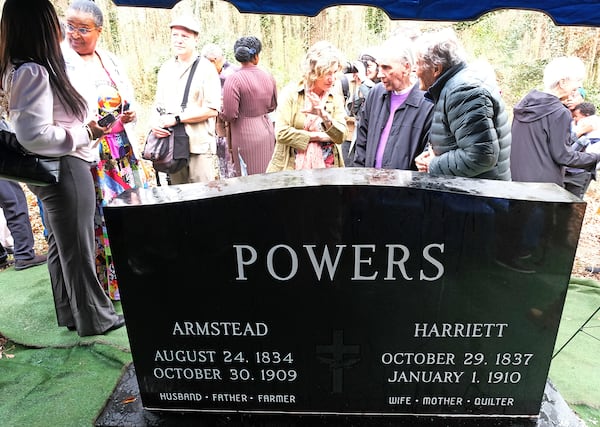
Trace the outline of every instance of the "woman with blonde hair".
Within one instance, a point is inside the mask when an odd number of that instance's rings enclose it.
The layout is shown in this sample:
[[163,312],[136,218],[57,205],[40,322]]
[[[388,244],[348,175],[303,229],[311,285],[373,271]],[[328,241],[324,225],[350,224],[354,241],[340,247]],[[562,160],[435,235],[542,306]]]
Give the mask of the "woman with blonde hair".
[[335,85],[337,76],[341,70],[343,62],[341,53],[330,42],[322,41],[316,43],[308,50],[303,63],[303,80],[299,83],[294,83],[284,88],[278,102],[278,110],[275,124],[276,146],[266,172],[274,172],[284,170],[293,170],[338,167],[344,166],[341,150],[341,145],[344,140],[346,131],[344,100],[340,89]]

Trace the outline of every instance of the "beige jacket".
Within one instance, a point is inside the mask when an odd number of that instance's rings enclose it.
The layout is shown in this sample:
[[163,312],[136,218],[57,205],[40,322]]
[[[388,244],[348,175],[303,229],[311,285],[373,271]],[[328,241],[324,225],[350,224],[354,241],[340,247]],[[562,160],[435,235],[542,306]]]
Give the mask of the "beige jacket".
[[[310,132],[304,130],[306,115],[300,111],[304,108],[305,99],[304,84],[291,84],[284,88],[278,101],[277,115],[275,125],[276,144],[272,158],[265,172],[275,172],[283,170],[295,170],[296,150],[306,150],[310,137]],[[326,111],[331,115],[333,124],[330,128],[325,131],[336,145],[334,147],[335,167],[344,167],[343,160],[340,149],[340,144],[345,140],[346,129],[344,102],[342,94],[335,92],[330,93],[325,105]]]

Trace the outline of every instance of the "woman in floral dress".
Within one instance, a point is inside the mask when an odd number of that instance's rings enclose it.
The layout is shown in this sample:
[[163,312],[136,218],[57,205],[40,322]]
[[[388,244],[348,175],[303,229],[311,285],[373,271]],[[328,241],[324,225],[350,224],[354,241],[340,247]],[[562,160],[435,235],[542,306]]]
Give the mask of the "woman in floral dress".
[[93,82],[95,93],[93,112],[100,124],[102,118],[113,114],[116,120],[109,125],[110,132],[98,140],[98,160],[96,166],[92,168],[97,194],[97,211],[95,225],[95,232],[97,247],[96,267],[99,279],[111,299],[119,300],[118,282],[113,263],[103,212],[103,208],[115,197],[127,189],[147,186],[147,175],[142,164],[136,156],[133,144],[136,141],[131,128],[136,118],[132,88],[122,67],[114,56],[96,47],[103,25],[103,16],[101,10],[95,3],[88,0],[78,0],[70,5],[66,15],[66,34],[69,45],[79,55],[79,63],[75,57],[72,63],[66,65],[75,68],[80,75]]

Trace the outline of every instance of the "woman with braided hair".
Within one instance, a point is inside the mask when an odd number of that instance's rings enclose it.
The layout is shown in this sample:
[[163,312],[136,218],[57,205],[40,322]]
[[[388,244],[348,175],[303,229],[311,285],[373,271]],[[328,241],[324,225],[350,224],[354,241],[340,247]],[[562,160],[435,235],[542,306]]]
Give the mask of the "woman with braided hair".
[[264,173],[271,158],[273,152],[275,141],[273,122],[269,115],[277,106],[277,92],[275,80],[271,74],[258,66],[262,44],[260,40],[253,36],[239,38],[234,45],[234,52],[236,60],[241,63],[241,68],[226,79],[223,89],[223,108],[220,116],[231,125],[231,144],[236,172],[237,176]]

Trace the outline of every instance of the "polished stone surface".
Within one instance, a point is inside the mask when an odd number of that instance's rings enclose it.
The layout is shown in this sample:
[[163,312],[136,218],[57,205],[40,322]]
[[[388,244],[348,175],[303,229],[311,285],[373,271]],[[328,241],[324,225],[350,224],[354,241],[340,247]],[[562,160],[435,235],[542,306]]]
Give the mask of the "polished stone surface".
[[467,194],[480,196],[537,201],[574,202],[582,202],[570,193],[553,184],[543,183],[529,183],[496,181],[444,176],[434,176],[408,171],[365,168],[344,168],[297,171],[285,171],[277,173],[255,175],[210,182],[206,184],[193,184],[130,190],[121,195],[111,205],[111,206],[168,203],[186,201],[218,196],[224,196],[251,192],[299,187],[336,186],[359,186],[370,185],[400,187]]
[[445,417],[486,416],[510,422],[537,419],[586,204],[557,186],[429,176],[413,172],[366,169],[345,169],[277,173],[199,184],[130,191],[121,195],[105,211],[141,398],[146,409],[184,411],[339,416],[441,416]]
[[551,382],[546,382],[539,415],[532,419],[465,418],[459,419],[424,417],[374,418],[323,417],[293,416],[253,416],[249,414],[231,414],[215,415],[184,412],[152,412],[144,409],[141,402],[134,366],[130,364],[124,372],[117,385],[95,422],[95,427],[154,427],[163,426],[184,427],[188,426],[201,427],[215,426],[274,427],[350,427],[354,426],[385,427],[420,427],[444,425],[450,427],[585,427],[584,422],[572,411]]

